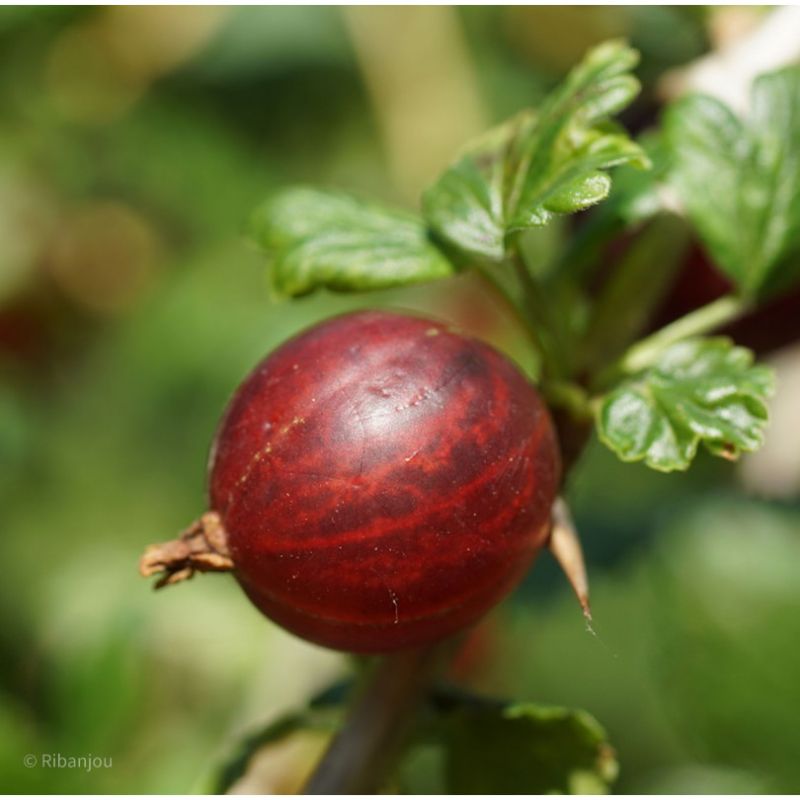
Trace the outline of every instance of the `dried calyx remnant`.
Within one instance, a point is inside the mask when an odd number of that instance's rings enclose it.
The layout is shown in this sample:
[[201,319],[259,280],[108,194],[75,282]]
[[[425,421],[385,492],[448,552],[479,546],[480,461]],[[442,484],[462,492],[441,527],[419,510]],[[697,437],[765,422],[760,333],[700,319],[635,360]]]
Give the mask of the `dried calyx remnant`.
[[233,563],[227,545],[227,536],[219,514],[209,510],[182,532],[177,539],[149,546],[140,560],[140,572],[145,578],[163,572],[162,577],[154,584],[157,589],[191,578],[195,572],[225,572],[233,570]]

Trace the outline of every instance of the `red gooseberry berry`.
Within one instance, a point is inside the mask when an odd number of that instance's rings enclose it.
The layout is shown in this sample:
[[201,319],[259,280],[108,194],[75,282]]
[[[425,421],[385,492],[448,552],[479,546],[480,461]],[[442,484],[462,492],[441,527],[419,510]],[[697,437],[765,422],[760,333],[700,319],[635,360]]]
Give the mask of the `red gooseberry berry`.
[[561,479],[559,451],[549,413],[535,388],[509,359],[483,342],[459,334],[432,320],[381,311],[366,311],[329,319],[290,339],[261,362],[236,391],[219,426],[209,461],[209,512],[184,535],[182,549],[173,560],[152,550],[142,572],[168,571],[164,584],[202,569],[231,569],[249,598],[267,617],[307,640],[341,650],[370,653],[386,652],[436,642],[472,625],[518,583],[549,536],[551,508]]

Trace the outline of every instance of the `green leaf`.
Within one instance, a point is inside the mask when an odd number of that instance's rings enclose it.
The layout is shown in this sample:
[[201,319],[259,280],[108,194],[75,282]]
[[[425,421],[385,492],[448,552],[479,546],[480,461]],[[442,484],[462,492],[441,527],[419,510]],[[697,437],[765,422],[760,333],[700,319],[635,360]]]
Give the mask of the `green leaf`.
[[608,122],[608,118],[630,104],[639,91],[639,82],[630,72],[638,62],[638,53],[621,42],[613,41],[594,48],[568,76],[565,82],[544,104],[537,123],[528,134],[515,141],[515,167],[507,207],[510,230],[546,223],[552,213],[570,213],[587,207],[607,196],[611,180],[601,170],[630,162],[646,167],[647,161],[642,150],[619,127]]
[[288,296],[300,296],[321,288],[344,292],[353,292],[401,286],[446,277],[454,272],[454,266],[429,239],[424,224],[417,217],[400,211],[388,210],[343,194],[294,186],[283,191],[269,200],[255,212],[251,225],[251,234],[271,259],[271,278],[276,292]]
[[554,707],[544,707],[526,703],[474,708],[463,707],[451,714],[446,731],[446,774],[449,792],[469,794],[513,794],[604,793],[616,776],[617,766],[614,754],[599,723],[586,712]]
[[[755,293],[774,277],[772,273],[790,257],[797,256],[800,245],[800,67],[792,67],[760,77],[754,82],[750,118],[741,120],[715,98],[694,94],[673,105],[666,115],[667,140],[674,159],[672,181],[692,221],[718,265],[746,293]],[[793,278],[798,269],[796,261],[791,268]]]
[[436,233],[465,253],[494,261],[502,260],[505,253],[506,222],[505,213],[505,186],[510,146],[515,139],[536,124],[534,112],[527,110],[489,131],[465,149],[464,153],[423,195],[423,211],[426,219]]
[[549,223],[554,214],[574,213],[598,202],[607,196],[612,182],[604,170],[627,162],[644,168],[649,162],[640,147],[607,118],[627,106],[639,91],[639,82],[629,73],[639,60],[637,52],[616,40],[592,49],[536,114],[528,109],[490,132],[469,147],[423,196],[424,214],[433,231],[468,255],[497,262],[504,259],[508,234]]
[[624,461],[643,461],[651,468],[665,472],[688,469],[701,441],[712,454],[734,460],[743,452],[757,449],[762,442],[767,418],[766,398],[772,393],[773,377],[770,368],[753,364],[753,354],[723,338],[685,340],[666,349],[654,366],[636,378],[625,382],[603,398],[598,412],[597,423],[600,439]]

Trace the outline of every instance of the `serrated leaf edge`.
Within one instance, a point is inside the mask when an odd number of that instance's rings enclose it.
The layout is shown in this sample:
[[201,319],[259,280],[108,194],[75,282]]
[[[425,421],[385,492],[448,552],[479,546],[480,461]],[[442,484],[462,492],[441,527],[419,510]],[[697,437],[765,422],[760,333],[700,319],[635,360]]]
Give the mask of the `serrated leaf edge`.
[[[626,463],[642,462],[651,469],[662,473],[683,472],[689,469],[701,444],[709,449],[712,454],[719,457],[721,455],[710,449],[715,444],[721,445],[730,444],[721,440],[703,438],[689,427],[691,437],[685,462],[676,462],[674,466],[668,466],[653,460],[647,449],[641,454],[622,453],[607,435],[601,422],[604,410],[611,399],[622,387],[629,386],[647,395],[658,406],[658,402],[645,376],[652,373],[658,373],[658,363],[652,367],[642,370],[637,376],[627,379],[601,397],[595,404],[595,428],[599,440],[615,454],[620,460]],[[737,394],[755,401],[763,410],[763,425],[767,426],[769,419],[769,409],[765,400],[775,393],[775,371],[766,365],[755,363],[753,353],[746,348],[735,345],[728,337],[714,337],[704,340],[710,344],[728,343],[732,346],[729,355],[747,355],[743,362],[747,364],[743,369],[757,371],[763,384],[763,396],[747,388],[740,390]],[[725,456],[730,460],[738,460],[741,454],[756,451],[763,443],[765,434],[763,427],[755,434],[758,440],[753,446],[735,445],[735,451],[729,456]],[[692,340],[685,340],[672,346],[686,345]]]

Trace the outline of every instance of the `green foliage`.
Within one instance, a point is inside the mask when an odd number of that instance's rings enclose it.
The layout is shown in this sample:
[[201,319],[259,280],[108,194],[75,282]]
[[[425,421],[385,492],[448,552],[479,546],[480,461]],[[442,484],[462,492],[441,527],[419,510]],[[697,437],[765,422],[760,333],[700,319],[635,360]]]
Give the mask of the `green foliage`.
[[387,288],[442,278],[453,273],[454,268],[438,248],[429,240],[423,223],[412,215],[400,211],[388,210],[343,194],[302,187],[293,187],[280,192],[257,210],[251,222],[251,234],[271,259],[271,275],[274,288],[280,295],[300,296],[321,288],[345,292]]
[[671,153],[664,140],[663,132],[659,129],[650,129],[636,141],[644,152],[651,166],[649,170],[636,169],[629,165],[625,165],[616,172],[613,188],[608,201],[598,215],[602,217],[606,211],[610,211],[629,227],[644,221],[664,210],[664,201],[660,191],[660,183],[664,181],[671,165]]
[[737,458],[741,452],[754,450],[761,444],[767,417],[765,399],[772,391],[772,372],[766,367],[753,365],[753,354],[744,348],[734,346],[725,338],[689,339],[675,344],[663,351],[654,366],[633,379],[623,383],[603,398],[598,411],[597,424],[600,437],[624,461],[643,461],[650,467],[664,472],[687,469],[695,455],[701,441],[712,454],[731,459]]
[[528,110],[484,134],[477,142],[466,148],[464,155],[439,178],[423,195],[423,212],[432,229],[441,237],[467,254],[492,261],[501,261],[505,254],[506,216],[506,182],[512,141],[535,125],[535,114]]
[[461,708],[450,716],[445,735],[447,785],[451,793],[502,794],[604,793],[616,776],[617,764],[602,727],[586,712],[524,703],[488,708]]
[[[672,180],[691,219],[717,263],[744,293],[756,293],[773,277],[772,273],[789,257],[796,256],[800,238],[800,67],[793,67],[759,77],[753,87],[750,117],[745,120],[739,119],[724,105],[712,97],[697,95],[687,97],[670,108],[666,117],[666,131],[674,159]],[[799,272],[796,258],[789,276],[774,276],[783,284]]]
[[664,534],[648,567],[653,625],[660,630],[652,654],[658,691],[664,698],[686,749],[695,759],[750,770],[760,780],[762,793],[780,793],[798,785],[800,774],[794,731],[800,710],[800,686],[796,678],[800,670],[800,621],[797,614],[800,592],[796,566],[800,557],[800,518],[796,509],[750,502],[731,496],[709,502],[688,514],[682,513]]
[[636,52],[620,42],[609,42],[592,50],[558,89],[549,96],[538,112],[526,111],[483,136],[425,192],[423,203],[425,216],[435,233],[470,256],[499,262],[505,257],[508,234],[547,224],[554,214],[572,213],[586,208],[607,197],[612,182],[604,170],[622,164],[648,165],[643,151],[621,130],[607,119],[627,106],[639,91],[638,81],[630,73],[639,58]]
[[[566,591],[544,603],[541,571],[529,585],[529,596],[513,610],[490,679],[515,696],[559,697],[571,706],[586,707],[601,721],[619,755],[620,775],[613,788],[617,794],[720,793],[746,794],[792,791],[800,779],[794,732],[800,712],[800,620],[797,611],[800,595],[796,564],[800,554],[800,518],[796,504],[747,501],[725,465],[709,459],[686,473],[661,474],[618,461],[606,448],[592,447],[572,487],[570,500],[592,560],[592,601],[598,636],[577,636],[574,600]],[[611,548],[622,555],[616,560],[606,554]]]

